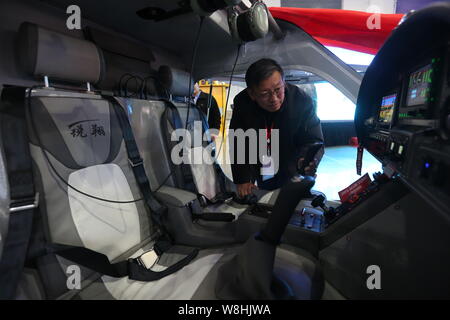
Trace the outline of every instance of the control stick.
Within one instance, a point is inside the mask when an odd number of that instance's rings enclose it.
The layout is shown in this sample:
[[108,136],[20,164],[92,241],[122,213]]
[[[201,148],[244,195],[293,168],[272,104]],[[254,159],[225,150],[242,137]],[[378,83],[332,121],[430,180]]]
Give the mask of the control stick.
[[216,294],[219,299],[289,299],[293,298],[294,293],[287,283],[282,279],[283,274],[274,274],[274,265],[276,248],[280,242],[283,234],[298,203],[307,196],[315,181],[313,177],[307,176],[299,176],[294,178],[284,186],[282,187],[275,203],[271,214],[262,230],[255,236],[250,237],[241,248],[219,268],[216,284]]

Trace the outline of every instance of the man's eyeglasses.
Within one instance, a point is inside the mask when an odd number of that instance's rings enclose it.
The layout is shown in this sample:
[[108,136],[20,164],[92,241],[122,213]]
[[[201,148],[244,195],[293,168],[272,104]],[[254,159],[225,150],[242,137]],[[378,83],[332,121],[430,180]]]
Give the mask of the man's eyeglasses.
[[284,84],[272,90],[266,90],[259,93],[258,92],[258,97],[265,100],[269,99],[274,94],[276,95],[274,96],[280,97],[281,95],[284,91]]

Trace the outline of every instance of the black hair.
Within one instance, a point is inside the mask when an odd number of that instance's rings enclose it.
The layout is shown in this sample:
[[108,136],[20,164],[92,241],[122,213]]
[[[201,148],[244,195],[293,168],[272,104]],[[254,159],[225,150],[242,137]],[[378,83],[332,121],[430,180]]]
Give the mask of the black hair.
[[268,78],[276,71],[280,73],[282,78],[284,79],[284,74],[283,70],[279,64],[275,60],[267,58],[263,58],[255,62],[248,68],[245,76],[245,80],[248,88],[252,88],[258,86],[260,82]]

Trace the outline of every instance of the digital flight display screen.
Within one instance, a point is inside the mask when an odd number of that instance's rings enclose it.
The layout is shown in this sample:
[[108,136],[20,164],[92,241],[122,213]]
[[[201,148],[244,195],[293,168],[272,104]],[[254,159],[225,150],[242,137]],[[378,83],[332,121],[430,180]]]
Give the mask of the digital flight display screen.
[[391,124],[394,112],[395,103],[397,96],[397,94],[394,94],[383,97],[382,100],[380,109],[378,123],[387,125]]
[[413,106],[422,105],[429,101],[430,97],[430,93],[432,81],[432,77],[433,69],[431,64],[430,64],[423,67],[412,73],[409,78],[408,91],[406,106],[409,107]]

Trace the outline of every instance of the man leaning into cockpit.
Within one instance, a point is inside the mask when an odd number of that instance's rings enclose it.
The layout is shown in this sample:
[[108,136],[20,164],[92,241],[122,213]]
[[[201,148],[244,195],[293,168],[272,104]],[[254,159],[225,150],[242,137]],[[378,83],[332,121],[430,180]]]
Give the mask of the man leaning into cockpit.
[[[241,129],[245,131],[249,129],[264,130],[266,134],[267,151],[270,163],[272,140],[272,130],[279,129],[279,151],[278,155],[279,167],[277,172],[271,172],[259,159],[256,164],[249,163],[249,143],[245,144],[246,157],[244,163],[238,163],[238,149],[236,137],[234,141],[234,157],[231,165],[233,180],[237,187],[237,192],[240,197],[244,197],[252,193],[252,190],[258,188],[268,190],[273,190],[280,187],[298,172],[298,168],[302,165],[303,157],[305,153],[305,145],[316,142],[323,142],[323,135],[319,118],[317,116],[312,98],[299,88],[284,81],[284,73],[280,65],[272,59],[261,59],[252,64],[248,69],[245,76],[247,87],[235,97],[233,114],[230,124],[230,129]],[[312,161],[306,165],[305,174],[314,176],[324,151],[322,146],[314,156]]]

